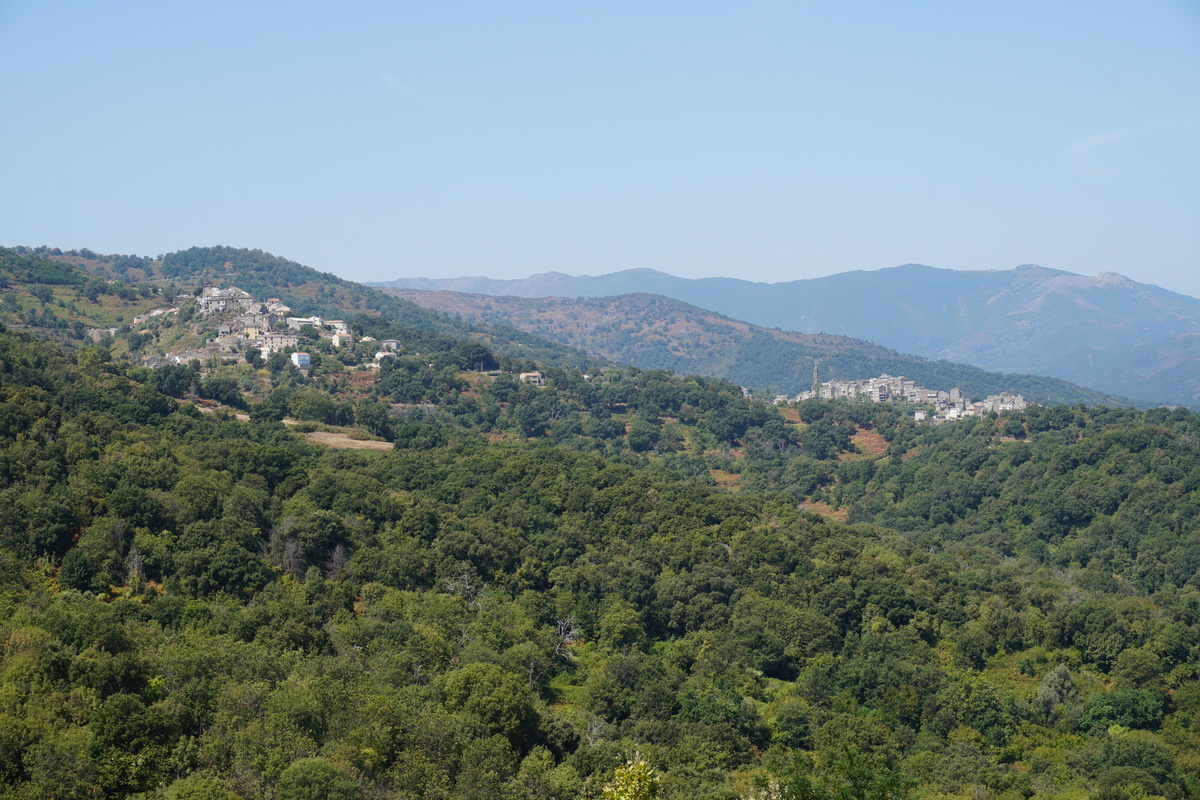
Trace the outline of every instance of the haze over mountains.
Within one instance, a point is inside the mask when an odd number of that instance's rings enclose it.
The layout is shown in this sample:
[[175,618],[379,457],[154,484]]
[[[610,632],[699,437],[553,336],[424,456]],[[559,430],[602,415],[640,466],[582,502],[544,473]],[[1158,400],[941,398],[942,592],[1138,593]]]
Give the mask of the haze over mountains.
[[508,325],[588,353],[647,369],[670,369],[682,374],[697,374],[718,377],[748,387],[792,395],[811,388],[815,371],[821,380],[852,380],[884,373],[907,376],[923,386],[945,390],[957,387],[974,398],[1009,391],[1043,404],[1123,405],[1130,400],[1081,387],[1053,377],[990,372],[971,366],[908,355],[857,338],[830,334],[802,334],[749,324],[662,295],[629,294],[600,298],[529,298],[388,287],[381,290],[430,309],[456,315],[487,325]]
[[740,320],[795,332],[839,334],[865,339],[905,353],[971,364],[988,370],[1053,376],[1085,386],[1147,402],[1200,403],[1200,300],[1111,273],[1090,277],[1027,264],[1010,270],[960,271],[911,264],[874,271],[855,271],[820,278],[770,284],[727,278],[683,279],[645,268],[604,275],[575,277],[552,271],[521,280],[497,280],[481,277],[450,279],[408,278],[370,285],[531,297],[602,297],[633,293],[660,294]]
[[[88,329],[105,329],[142,356],[202,348],[206,344],[179,327],[155,330],[151,337],[142,328],[122,330],[122,324],[146,309],[117,303],[109,289],[121,283],[139,284],[139,293],[124,287],[128,305],[144,290],[176,282],[239,287],[258,297],[278,297],[298,314],[355,319],[361,315],[414,328],[436,336],[466,336],[531,370],[540,365],[594,372],[615,362],[724,379],[752,389],[791,394],[810,388],[816,366],[821,380],[865,378],[885,372],[912,378],[920,385],[947,390],[956,386],[973,398],[1009,391],[1044,405],[1131,405],[1130,398],[1091,390],[1053,377],[989,372],[976,367],[915,357],[852,337],[822,334],[797,334],[749,324],[660,295],[639,294],[588,300],[518,298],[366,287],[264,252],[226,247],[193,247],[160,258],[96,254],[90,250],[65,252],[47,248],[19,248],[0,262],[0,282],[46,282],[63,287],[57,304],[39,299],[29,309],[11,301],[0,305],[0,321],[66,342],[80,341]],[[401,298],[411,293],[418,304]]]

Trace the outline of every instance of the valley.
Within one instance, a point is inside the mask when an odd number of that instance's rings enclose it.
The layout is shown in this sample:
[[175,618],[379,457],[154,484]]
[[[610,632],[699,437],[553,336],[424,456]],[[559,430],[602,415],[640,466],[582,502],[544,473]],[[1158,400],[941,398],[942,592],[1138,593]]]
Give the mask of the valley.
[[769,284],[726,278],[683,279],[645,268],[592,277],[549,273],[522,280],[412,278],[374,284],[383,287],[467,292],[492,296],[594,298],[643,293],[660,295],[769,329],[850,336],[937,361],[961,362],[991,371],[1049,376],[1147,403],[1198,404],[1200,395],[1190,381],[1200,323],[1200,300],[1110,273],[1089,277],[1028,264],[1008,270],[960,271],[911,264],[879,270],[848,272],[825,277]]
[[1134,404],[1130,399],[1087,389],[1045,376],[991,373],[975,367],[907,355],[860,339],[825,333],[798,333],[750,324],[659,295],[634,294],[599,298],[531,298],[385,287],[383,291],[427,308],[490,324],[505,324],[615,361],[650,368],[711,375],[769,394],[795,395],[812,388],[815,369],[819,380],[858,380],[882,374],[904,375],[923,385],[944,391],[959,387],[969,396],[981,398],[1002,392],[1019,393],[1043,404],[1076,403]]

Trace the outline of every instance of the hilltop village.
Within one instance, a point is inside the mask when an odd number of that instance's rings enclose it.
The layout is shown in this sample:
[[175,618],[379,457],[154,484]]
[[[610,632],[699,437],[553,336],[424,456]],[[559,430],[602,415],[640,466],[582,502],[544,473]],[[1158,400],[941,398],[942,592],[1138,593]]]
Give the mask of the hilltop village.
[[874,378],[855,380],[836,380],[817,384],[814,390],[799,393],[793,398],[778,395],[775,403],[798,402],[810,399],[862,399],[874,402],[904,402],[933,408],[932,412],[926,408],[915,410],[914,417],[918,420],[956,420],[964,417],[979,416],[990,412],[1021,411],[1032,405],[1021,395],[1014,395],[1007,392],[988,396],[980,401],[973,401],[955,387],[948,392],[917,386],[915,382],[904,377],[884,374]]
[[[251,361],[284,352],[297,368],[307,370],[311,356],[302,350],[321,341],[327,342],[321,349],[346,347],[356,342],[344,320],[292,316],[292,309],[277,298],[258,299],[236,286],[221,288],[208,286],[195,297],[195,315],[214,323],[203,348],[146,358],[146,365],[181,364],[189,360],[231,357]],[[946,421],[996,412],[1024,410],[1031,405],[1023,396],[1003,392],[974,402],[955,387],[948,392],[921,387],[907,377],[884,374],[873,378],[853,380],[835,380],[816,384],[814,390],[802,392],[794,396],[779,395],[774,398],[777,405],[813,399],[855,399],[876,402],[905,402],[924,407],[913,412],[917,420]],[[399,350],[399,342],[384,339],[375,346],[374,357],[364,366],[378,370],[380,361]],[[180,308],[174,306],[152,309],[132,319],[133,327],[145,324],[156,318],[180,313]],[[541,373],[521,373],[520,382],[543,386]],[[115,332],[108,329],[95,329],[89,332],[94,338]],[[193,298],[192,294],[177,297],[180,307]],[[372,337],[364,336],[358,340],[364,343],[376,342]]]
[[[221,288],[209,286],[194,298],[194,315],[210,323],[202,346],[162,355],[152,355],[145,359],[146,365],[153,367],[169,364],[182,364],[190,360],[233,357],[250,361],[289,351],[290,362],[302,370],[309,365],[309,354],[300,351],[323,341],[333,348],[343,348],[355,342],[345,320],[292,316],[292,309],[277,298],[258,299],[236,286]],[[156,318],[178,314],[194,296],[185,293],[176,298],[177,306],[152,309],[133,318],[131,328],[137,328]],[[367,366],[377,368],[380,360],[396,351],[400,343],[389,340],[379,343],[374,359]],[[115,329],[100,329],[88,331],[94,340],[115,333]],[[360,342],[375,342],[371,336],[360,337]]]

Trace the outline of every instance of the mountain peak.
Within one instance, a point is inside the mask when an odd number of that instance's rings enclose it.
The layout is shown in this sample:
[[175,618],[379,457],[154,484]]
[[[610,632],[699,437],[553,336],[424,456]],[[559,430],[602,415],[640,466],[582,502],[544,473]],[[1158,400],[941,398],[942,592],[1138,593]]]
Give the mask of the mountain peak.
[[1102,271],[1096,276],[1098,283],[1105,285],[1126,285],[1134,283],[1131,279],[1120,273],[1112,271]]

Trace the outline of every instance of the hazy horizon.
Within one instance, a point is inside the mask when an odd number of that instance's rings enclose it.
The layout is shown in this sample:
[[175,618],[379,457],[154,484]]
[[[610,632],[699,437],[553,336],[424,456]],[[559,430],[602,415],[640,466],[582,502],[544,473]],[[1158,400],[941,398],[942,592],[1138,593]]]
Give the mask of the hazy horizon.
[[[946,271],[971,272],[1005,272],[1027,267],[1042,269],[1090,278],[1098,278],[1104,274],[1114,274],[1114,271],[1103,271],[1091,275],[1056,269],[1037,264],[1022,264],[1007,268],[970,270],[957,270],[910,262],[886,267],[858,269],[820,275],[806,276],[802,278],[762,281],[730,275],[718,275],[695,277],[683,276],[651,268],[631,268],[598,273],[573,273],[562,270],[552,270],[511,278],[501,278],[485,274],[430,277],[426,275],[398,275],[392,278],[361,281],[368,285],[382,285],[398,280],[422,280],[453,281],[479,279],[498,281],[521,281],[552,274],[561,274],[573,278],[599,278],[623,272],[650,271],[685,280],[724,279],[766,284],[786,283],[798,280],[818,280],[844,274],[861,272],[868,273],[913,266]],[[1137,280],[1122,273],[1115,273],[1138,284],[1151,286],[1198,299],[1193,295],[1169,287]]]
[[0,242],[147,255],[215,244],[261,249],[356,281],[383,281],[404,275],[521,277],[551,271],[594,275],[641,267],[689,278],[729,275],[769,283],[915,263],[956,270],[1005,269],[1028,262],[1087,276],[1108,271],[1185,294],[1199,296],[1200,136],[1200,6],[1185,0],[1120,3],[689,3],[364,4],[334,9],[322,4],[169,4],[13,0],[0,7],[0,86],[12,114],[2,138],[8,190],[0,200]]

